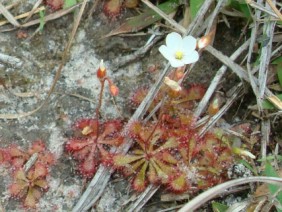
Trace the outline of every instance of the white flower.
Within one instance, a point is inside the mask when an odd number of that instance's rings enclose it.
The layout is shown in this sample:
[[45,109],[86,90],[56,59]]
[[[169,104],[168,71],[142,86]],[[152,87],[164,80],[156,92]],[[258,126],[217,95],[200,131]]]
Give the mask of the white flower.
[[180,67],[185,65],[186,64],[190,64],[195,62],[199,59],[199,55],[197,51],[195,50],[196,48],[197,41],[194,37],[190,36],[185,36],[187,37],[182,38],[180,34],[173,32],[169,34],[168,34],[166,38],[166,45],[164,45],[160,46],[159,50],[164,57],[169,61],[172,67]]

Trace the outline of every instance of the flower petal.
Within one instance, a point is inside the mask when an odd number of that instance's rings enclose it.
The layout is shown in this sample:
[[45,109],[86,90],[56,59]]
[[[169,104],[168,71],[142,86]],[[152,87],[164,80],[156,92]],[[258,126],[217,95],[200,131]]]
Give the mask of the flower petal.
[[168,34],[166,38],[166,43],[167,47],[173,51],[177,50],[180,46],[181,47],[183,40],[182,42],[182,38],[181,35],[175,32],[171,32],[173,33]]
[[187,55],[192,53],[195,49],[196,47],[197,41],[194,37],[190,36],[186,36],[183,40],[183,46],[182,46],[184,50],[185,54],[187,54]]
[[171,66],[175,68],[184,66],[186,64],[182,61],[184,60],[178,60],[173,58],[169,60],[169,61],[171,65]]
[[190,64],[195,62],[198,61],[199,57],[199,55],[197,51],[193,51],[193,52],[187,55],[188,54],[185,54],[182,60],[183,63],[186,64]]
[[172,59],[174,57],[172,52],[171,49],[170,50],[167,46],[163,45],[159,47],[159,50],[162,55],[168,60]]

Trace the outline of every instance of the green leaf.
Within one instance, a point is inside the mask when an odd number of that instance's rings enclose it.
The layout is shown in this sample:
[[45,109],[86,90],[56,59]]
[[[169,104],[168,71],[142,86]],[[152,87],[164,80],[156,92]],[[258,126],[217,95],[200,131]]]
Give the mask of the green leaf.
[[230,8],[237,10],[243,13],[247,19],[250,19],[251,17],[251,15],[248,4],[246,4],[245,0],[229,0],[227,4]]
[[[134,32],[138,31],[162,19],[162,17],[152,10],[150,8],[146,7],[143,13],[139,15],[126,20],[123,24],[116,29],[115,29],[105,36],[106,37],[107,37],[123,33]],[[158,8],[164,12],[164,13],[169,14],[175,10],[177,9],[177,8],[180,4],[180,0],[170,0],[157,6]]]
[[[273,167],[271,165],[269,162],[266,162],[265,167],[264,175],[266,176],[273,177],[280,177]],[[271,194],[275,194],[280,188],[280,186],[276,185],[268,184],[269,192],[270,190]],[[279,192],[276,197],[280,204],[282,204],[282,192]],[[278,211],[281,212],[282,210],[281,210],[277,208]]]
[[202,6],[205,1],[206,0],[190,0],[190,8],[192,21],[194,19],[201,6]]
[[282,56],[279,57],[272,62],[272,64],[273,64],[277,65],[277,73],[280,86],[282,87]]
[[42,33],[45,23],[45,11],[41,11],[43,10],[39,11],[40,21],[39,29]]
[[227,211],[228,207],[229,206],[216,202],[212,202],[212,206],[213,212],[223,212]]
[[[263,110],[264,109],[275,109],[275,106],[269,101],[268,100],[264,100],[262,103]],[[276,97],[282,101],[282,94],[277,94]]]
[[77,1],[75,0],[65,0],[64,2],[63,9],[65,9],[73,6],[77,4]]

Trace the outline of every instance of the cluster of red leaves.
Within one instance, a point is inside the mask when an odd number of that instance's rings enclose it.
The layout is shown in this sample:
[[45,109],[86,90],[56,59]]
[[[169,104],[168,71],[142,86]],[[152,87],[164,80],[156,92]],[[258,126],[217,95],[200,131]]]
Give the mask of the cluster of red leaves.
[[[54,156],[51,152],[47,150],[45,144],[40,140],[34,141],[30,148],[26,151],[22,150],[18,145],[12,145],[6,148],[0,149],[0,162],[4,163],[8,163],[11,167],[13,171],[13,179],[11,184],[9,187],[9,192],[12,197],[22,199],[24,207],[31,208],[35,208],[37,202],[41,196],[43,191],[46,191],[48,188],[48,184],[46,179],[48,175],[48,170],[55,162]],[[34,154],[37,154],[37,159],[34,164],[29,170],[25,171],[24,166],[26,163]]]
[[81,175],[88,178],[93,176],[96,172],[97,168],[102,161],[108,158],[109,154],[110,147],[118,147],[122,143],[124,139],[119,133],[122,127],[122,123],[117,120],[112,120],[101,123],[96,119],[82,119],[75,124],[75,130],[77,134],[73,137],[67,142],[65,147],[67,152],[69,152],[78,162],[78,170]]
[[[179,92],[170,91],[168,87],[163,86],[150,109],[153,109],[166,95],[166,101],[162,103],[162,106],[158,115],[159,119],[157,123],[149,122],[144,125],[138,122],[131,125],[127,133],[136,143],[127,155],[117,154],[113,156],[112,166],[121,171],[127,176],[132,176],[132,186],[135,191],[143,191],[146,187],[148,183],[157,184],[162,184],[168,189],[174,192],[179,193],[186,191],[191,187],[199,189],[206,188],[223,181],[226,179],[226,171],[232,164],[232,152],[230,147],[227,142],[222,141],[221,136],[217,136],[217,128],[202,137],[198,135],[200,129],[195,128],[195,119],[191,112],[199,100],[203,97],[205,90],[202,86],[194,85],[187,89],[184,88]],[[131,99],[136,104],[142,101],[146,94],[145,90],[143,89],[133,95]]]
[[103,10],[105,15],[110,19],[114,19],[118,17],[121,13],[124,8],[136,8],[139,2],[139,0],[106,0],[104,4]]
[[157,184],[161,184],[173,192],[180,193],[186,191],[192,187],[200,189],[206,188],[225,180],[226,178],[226,170],[232,165],[232,153],[230,147],[219,139],[215,133],[210,133],[201,139],[197,134],[197,130],[191,128],[192,117],[182,115],[179,117],[165,117],[161,124],[151,124],[142,125],[139,123],[134,123],[129,130],[129,134],[136,143],[128,155],[119,154],[113,155],[113,161],[112,165],[123,172],[126,176],[130,175],[133,176],[132,181],[132,186],[135,191],[143,191],[146,187],[148,183]]

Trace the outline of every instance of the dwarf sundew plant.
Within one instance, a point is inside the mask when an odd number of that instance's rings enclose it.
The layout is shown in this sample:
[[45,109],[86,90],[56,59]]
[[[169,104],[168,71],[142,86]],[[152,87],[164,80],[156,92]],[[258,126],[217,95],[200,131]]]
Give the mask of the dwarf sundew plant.
[[38,162],[28,171],[26,172],[22,169],[24,168],[19,168],[14,171],[13,178],[13,182],[9,187],[9,192],[13,198],[19,198],[23,200],[23,205],[26,207],[31,208],[35,208],[36,204],[40,198],[42,194],[42,192],[47,190],[48,188],[48,183],[46,179],[46,177],[48,174],[48,170],[45,164]]
[[148,183],[157,184],[161,184],[173,192],[180,193],[189,190],[192,186],[194,190],[206,188],[223,181],[227,178],[226,171],[231,165],[233,161],[232,152],[227,142],[223,142],[217,135],[217,129],[201,137],[198,134],[199,129],[194,129],[195,119],[189,109],[180,109],[179,105],[167,104],[166,108],[163,108],[162,114],[158,123],[152,122],[144,124],[134,122],[128,131],[129,136],[137,143],[127,155],[119,154],[114,155],[112,165],[127,176],[133,176],[132,181],[132,188],[137,191],[143,191],[146,187]]
[[106,69],[102,60],[99,67],[97,71],[97,76],[101,84],[101,86],[98,105],[96,109],[96,118],[92,119],[82,119],[76,122],[75,127],[76,134],[74,137],[70,138],[65,147],[66,151],[70,153],[74,159],[78,160],[78,170],[80,174],[84,177],[89,178],[93,176],[96,172],[97,168],[100,164],[104,160],[109,156],[110,147],[118,147],[123,141],[123,137],[119,134],[123,126],[121,120],[114,120],[102,121],[99,119],[100,113],[100,109],[102,105],[102,100],[105,84],[108,81],[110,94],[117,97],[119,91],[117,86],[108,78]]
[[[4,162],[11,165],[11,169],[13,173],[12,183],[9,186],[8,191],[12,198],[20,198],[23,202],[24,207],[31,208],[35,208],[38,201],[42,195],[42,193],[48,189],[47,177],[49,174],[49,170],[51,166],[55,163],[55,158],[53,154],[47,149],[43,141],[39,140],[33,142],[29,149],[26,151],[15,145],[12,145],[6,148],[0,149],[0,161]],[[37,156],[35,160],[28,169],[25,165],[31,158],[35,153]]]
[[97,119],[82,119],[76,123],[75,127],[79,131],[77,137],[70,138],[66,145],[66,150],[71,154],[73,158],[77,160],[79,164],[78,166],[78,170],[81,175],[85,177],[92,177],[95,173],[99,164],[101,163],[103,159],[107,158],[109,153],[108,152],[110,146],[119,146],[123,142],[123,138],[118,134],[122,127],[122,123],[118,120],[108,121],[102,122]]

